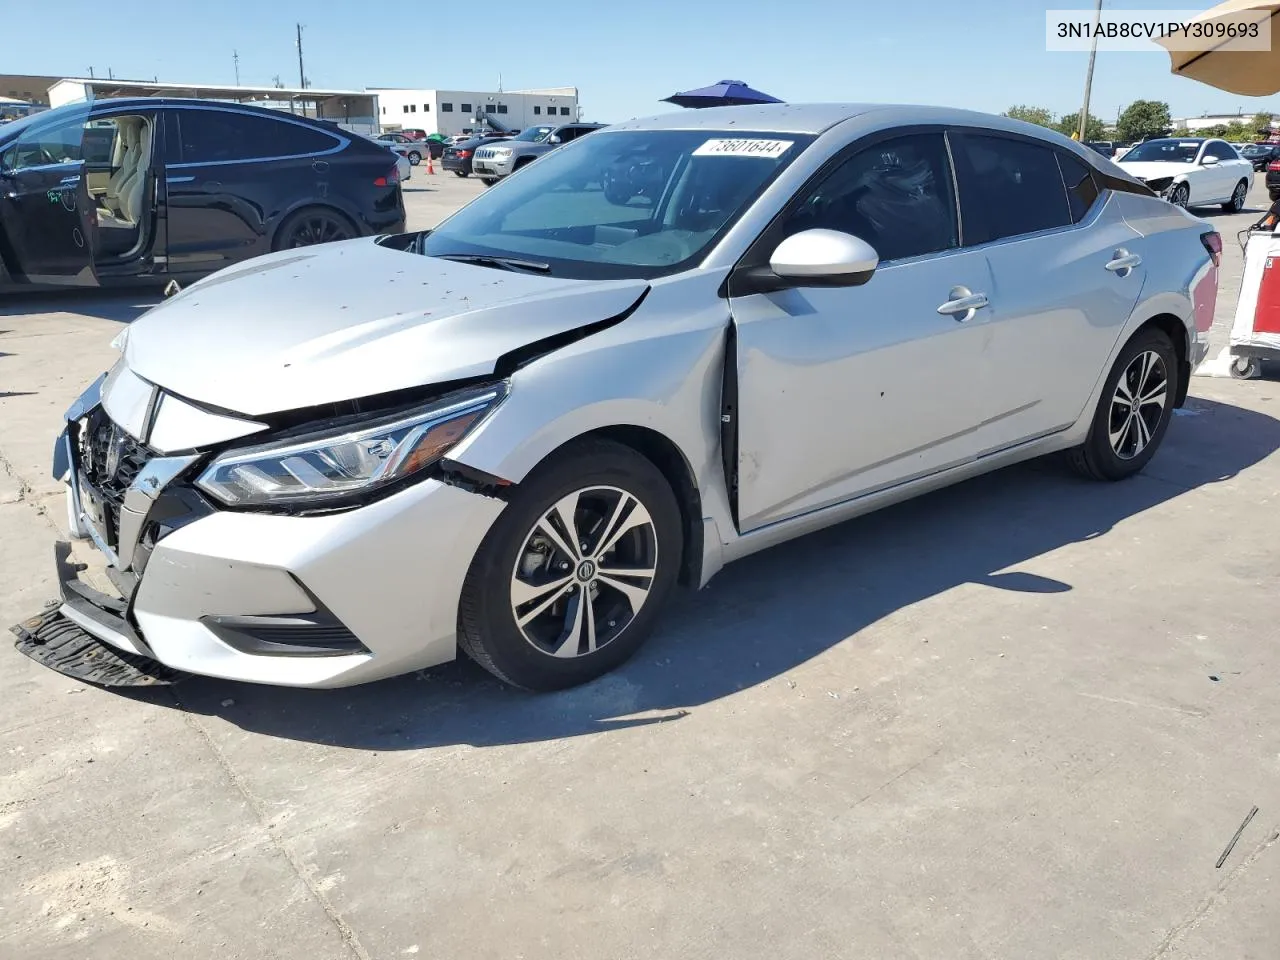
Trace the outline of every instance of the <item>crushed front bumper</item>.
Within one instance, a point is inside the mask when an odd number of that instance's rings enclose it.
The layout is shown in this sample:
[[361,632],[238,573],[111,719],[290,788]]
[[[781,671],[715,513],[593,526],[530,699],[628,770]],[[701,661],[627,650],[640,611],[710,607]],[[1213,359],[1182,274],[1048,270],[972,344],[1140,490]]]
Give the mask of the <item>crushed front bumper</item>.
[[[505,503],[429,478],[389,496],[356,509],[313,516],[287,516],[216,508],[188,483],[202,458],[190,455],[181,469],[158,471],[152,466],[171,457],[144,459],[122,496],[104,495],[89,478],[72,423],[55,447],[55,474],[66,481],[71,536],[91,539],[108,561],[107,574],[121,595],[112,597],[83,583],[69,560],[70,545],[60,543],[56,555],[62,596],[57,615],[123,655],[150,659],[175,671],[268,684],[305,687],[348,686],[433,665],[455,658],[458,599],[471,559]],[[98,415],[96,396],[68,411],[68,420]],[[125,464],[132,454],[116,455]]]

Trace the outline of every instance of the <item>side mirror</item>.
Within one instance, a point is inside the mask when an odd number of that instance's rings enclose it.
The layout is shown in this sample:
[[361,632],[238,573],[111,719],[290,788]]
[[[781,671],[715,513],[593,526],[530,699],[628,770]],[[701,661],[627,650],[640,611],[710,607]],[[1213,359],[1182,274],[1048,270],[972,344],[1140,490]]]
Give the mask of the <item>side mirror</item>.
[[878,254],[868,243],[853,235],[829,229],[810,229],[795,234],[783,240],[773,252],[769,265],[773,273],[797,286],[856,286],[867,282],[878,266]]
[[1216,165],[1219,161],[1218,157],[1210,155],[1203,158],[1200,165],[1209,166]]
[[877,269],[879,261],[878,254],[868,243],[853,235],[829,229],[810,229],[795,234],[781,241],[774,251],[767,266],[751,267],[739,273],[733,284],[739,288],[733,295],[771,292],[798,287],[851,287],[865,284]]
[[557,145],[562,142],[561,138],[557,135],[552,135],[548,137],[548,143],[553,145]]

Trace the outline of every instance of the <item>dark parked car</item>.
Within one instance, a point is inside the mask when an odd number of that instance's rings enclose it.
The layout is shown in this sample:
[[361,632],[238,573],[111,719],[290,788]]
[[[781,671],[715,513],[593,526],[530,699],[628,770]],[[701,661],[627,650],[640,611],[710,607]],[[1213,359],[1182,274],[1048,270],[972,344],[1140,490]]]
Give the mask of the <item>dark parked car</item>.
[[90,285],[137,281],[191,280],[238,261],[276,250],[404,229],[405,212],[395,157],[382,146],[328,123],[261,108],[205,101],[156,98],[122,98],[70,104],[0,127],[0,289],[15,285]]
[[492,143],[509,139],[511,135],[505,134],[487,134],[481,136],[477,136],[465,141],[445,148],[441,162],[442,168],[453,172],[458,176],[464,178],[470,175],[473,171],[474,152],[478,147]]
[[1280,145],[1272,144],[1251,144],[1241,148],[1240,152],[1242,157],[1252,163],[1255,171],[1264,170],[1272,160],[1280,159]]
[[1113,158],[1116,152],[1116,144],[1112,141],[1092,141],[1084,143],[1086,146],[1108,159]]

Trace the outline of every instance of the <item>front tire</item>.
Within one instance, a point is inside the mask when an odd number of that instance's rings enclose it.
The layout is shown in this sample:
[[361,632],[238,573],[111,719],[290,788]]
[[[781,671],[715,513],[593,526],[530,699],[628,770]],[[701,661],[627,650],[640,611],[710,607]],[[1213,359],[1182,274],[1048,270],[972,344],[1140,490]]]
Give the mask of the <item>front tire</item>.
[[1241,180],[1237,185],[1232,195],[1230,200],[1222,205],[1222,209],[1229,213],[1237,213],[1243,210],[1246,202],[1249,184],[1247,180]]
[[1190,190],[1187,183],[1183,182],[1175,185],[1169,195],[1168,201],[1174,205],[1186,209],[1189,205]]
[[603,439],[574,442],[536,468],[519,486],[478,550],[463,585],[459,610],[459,646],[477,663],[507,683],[533,691],[550,691],[586,683],[619,666],[636,652],[648,636],[675,582],[684,544],[680,510],[670,486],[654,464],[628,447]]
[[1238,356],[1233,358],[1229,367],[1229,373],[1232,378],[1244,380],[1252,379],[1261,375],[1261,364],[1257,357],[1242,357]]
[[487,188],[491,187],[498,182],[496,178],[481,178],[483,185]]
[[1116,481],[1132,476],[1143,469],[1159,447],[1171,421],[1174,401],[1179,389],[1177,355],[1168,336],[1158,329],[1141,331],[1122,350],[1107,378],[1085,443],[1069,452],[1069,462],[1078,473],[1090,479]]

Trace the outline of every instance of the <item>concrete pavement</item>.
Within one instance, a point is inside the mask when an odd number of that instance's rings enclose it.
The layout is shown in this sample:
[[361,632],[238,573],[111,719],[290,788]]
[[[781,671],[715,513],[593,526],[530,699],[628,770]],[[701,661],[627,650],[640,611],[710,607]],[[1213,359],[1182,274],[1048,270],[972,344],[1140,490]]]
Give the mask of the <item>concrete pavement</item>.
[[[1198,379],[1162,450],[1142,477],[1114,487],[1081,482],[1049,462],[1020,466],[757,555],[727,569],[703,593],[681,597],[644,653],[618,673],[577,691],[536,697],[507,690],[466,662],[353,690],[308,693],[194,679],[172,689],[127,696],[70,682],[0,645],[0,957],[57,958],[584,958],[1003,958],[1272,959],[1280,948],[1280,705],[1276,702],[1280,465],[1280,382]],[[51,543],[64,519],[47,460],[62,410],[112,356],[107,344],[146,298],[61,296],[0,302],[0,625],[26,617],[52,596]],[[427,225],[481,185],[415,172],[411,223]],[[1228,325],[1240,269],[1233,234],[1257,214],[1215,217],[1229,250],[1217,317]],[[1220,870],[1214,863],[1252,805],[1261,808]]]

